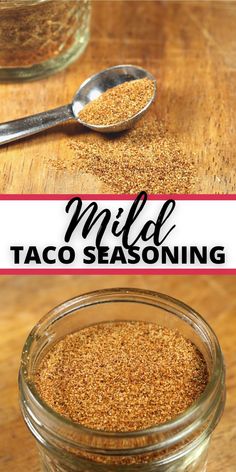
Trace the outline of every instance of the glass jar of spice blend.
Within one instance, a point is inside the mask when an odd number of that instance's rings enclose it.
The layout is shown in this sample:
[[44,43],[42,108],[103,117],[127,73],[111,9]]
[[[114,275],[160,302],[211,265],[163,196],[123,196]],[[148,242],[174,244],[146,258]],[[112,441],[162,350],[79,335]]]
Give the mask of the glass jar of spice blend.
[[[123,470],[133,472],[141,468],[147,472],[206,472],[207,452],[211,435],[221,417],[225,400],[225,376],[223,358],[217,338],[206,322],[189,307],[178,301],[167,296],[153,292],[133,289],[114,289],[89,293],[68,301],[54,309],[37,324],[28,337],[23,350],[19,378],[20,397],[22,413],[27,424],[37,441],[39,448],[42,466],[42,470],[55,472],[90,471],[114,472]],[[33,380],[38,365],[54,344],[67,335],[92,325],[112,321],[147,321],[169,329],[175,329],[194,344],[204,357],[209,375],[208,384],[198,400],[173,420],[142,430],[116,433],[89,429],[62,416],[49,407],[39,396]]]
[[82,52],[87,44],[89,37],[90,0],[4,0],[0,2],[0,80],[32,79],[38,77],[48,75],[65,67],[79,56]]

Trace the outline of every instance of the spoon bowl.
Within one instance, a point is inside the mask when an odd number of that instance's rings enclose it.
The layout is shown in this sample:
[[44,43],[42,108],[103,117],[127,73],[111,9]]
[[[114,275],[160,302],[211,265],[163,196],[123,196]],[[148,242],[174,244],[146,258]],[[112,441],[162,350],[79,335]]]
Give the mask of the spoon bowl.
[[[144,115],[155,99],[156,95],[156,80],[150,73],[143,68],[131,65],[118,65],[104,70],[84,81],[77,92],[72,103],[72,109],[75,117],[79,123],[95,131],[103,133],[120,132],[130,128]],[[122,84],[125,82],[147,78],[153,81],[154,85],[154,90],[152,98],[147,103],[140,111],[127,120],[110,125],[96,125],[80,120],[79,115],[80,111],[90,102],[97,98],[107,90]]]
[[[131,65],[119,65],[104,70],[92,76],[82,83],[71,104],[23,118],[0,124],[0,145],[12,142],[36,134],[72,119],[76,120],[81,124],[98,132],[105,133],[119,132],[131,128],[146,112],[154,100],[156,95],[156,80],[150,73],[143,68]],[[125,82],[144,78],[147,78],[153,81],[154,85],[153,95],[141,110],[130,118],[114,124],[108,125],[94,125],[83,121],[79,118],[79,114],[86,104],[97,98],[103,93],[109,89]]]

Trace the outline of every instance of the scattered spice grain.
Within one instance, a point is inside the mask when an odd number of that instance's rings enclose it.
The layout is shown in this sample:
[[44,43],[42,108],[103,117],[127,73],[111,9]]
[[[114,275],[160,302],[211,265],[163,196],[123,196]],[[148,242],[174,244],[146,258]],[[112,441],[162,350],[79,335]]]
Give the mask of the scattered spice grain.
[[54,345],[41,361],[35,374],[34,383],[40,395],[49,406],[62,415],[77,423],[93,429],[117,432],[135,431],[168,421],[184,411],[197,400],[206,387],[208,380],[208,373],[206,363],[202,355],[195,345],[175,330],[159,326],[155,323],[134,321],[132,322],[107,322],[93,325],[66,336]]
[[147,78],[142,79],[127,81],[119,85],[109,89],[97,98],[86,105],[79,113],[79,117],[83,122],[95,125],[111,125],[130,119],[145,107],[152,98],[154,93],[155,85],[153,81]]
[[176,137],[168,128],[155,117],[151,111],[131,130],[119,134],[106,135],[83,129],[78,138],[74,138],[69,141],[69,146],[71,150],[64,159],[50,159],[50,165],[60,171],[76,172],[77,171],[93,175],[103,183],[103,191],[113,193],[122,193],[135,194],[142,190],[152,193],[191,193],[196,179],[196,168],[191,157],[186,155]]

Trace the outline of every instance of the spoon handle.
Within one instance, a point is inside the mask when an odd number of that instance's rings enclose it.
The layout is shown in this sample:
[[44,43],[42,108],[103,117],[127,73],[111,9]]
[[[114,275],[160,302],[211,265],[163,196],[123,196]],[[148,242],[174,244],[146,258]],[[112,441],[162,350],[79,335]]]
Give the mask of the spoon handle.
[[0,145],[4,144],[21,139],[28,136],[35,134],[59,124],[74,118],[74,117],[71,105],[67,105],[34,115],[30,116],[20,119],[0,124]]

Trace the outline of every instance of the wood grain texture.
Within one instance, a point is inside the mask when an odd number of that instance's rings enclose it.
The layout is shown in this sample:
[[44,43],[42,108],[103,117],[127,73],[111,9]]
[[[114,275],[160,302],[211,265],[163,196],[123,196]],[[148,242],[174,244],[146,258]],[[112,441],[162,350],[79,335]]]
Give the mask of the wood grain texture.
[[0,396],[1,400],[0,427],[0,472],[23,472],[27,469],[31,472],[39,472],[38,458],[34,441],[24,424],[18,407],[17,375],[22,347],[27,335],[33,326],[48,310],[67,299],[87,291],[118,286],[128,286],[161,291],[184,301],[202,314],[211,325],[217,334],[224,353],[227,369],[227,401],[224,415],[213,436],[210,451],[207,472],[234,472],[236,468],[236,452],[235,448],[236,432],[235,418],[236,414],[236,360],[235,355],[236,333],[236,277],[232,276],[163,276],[123,276],[83,277],[63,276],[7,277],[1,276],[0,281],[1,315],[0,320]]
[[[158,79],[159,93],[155,111],[159,119],[163,120],[170,131],[176,133],[183,148],[187,154],[193,155],[197,170],[197,181],[191,190],[194,193],[228,193],[236,191],[236,124],[235,101],[236,47],[235,33],[236,21],[236,1],[139,1],[93,1],[93,9],[91,42],[82,57],[65,71],[49,78],[29,83],[0,84],[0,121],[5,121],[58,106],[69,102],[82,81],[90,75],[106,67],[121,63],[133,63],[144,67],[151,71]],[[91,193],[105,193],[110,191],[94,176],[78,171],[56,170],[50,161],[58,159],[67,159],[69,154],[74,152],[67,145],[74,135],[78,136],[81,130],[76,124],[70,123],[37,136],[5,147],[0,149],[0,193],[72,193],[76,192]]]

